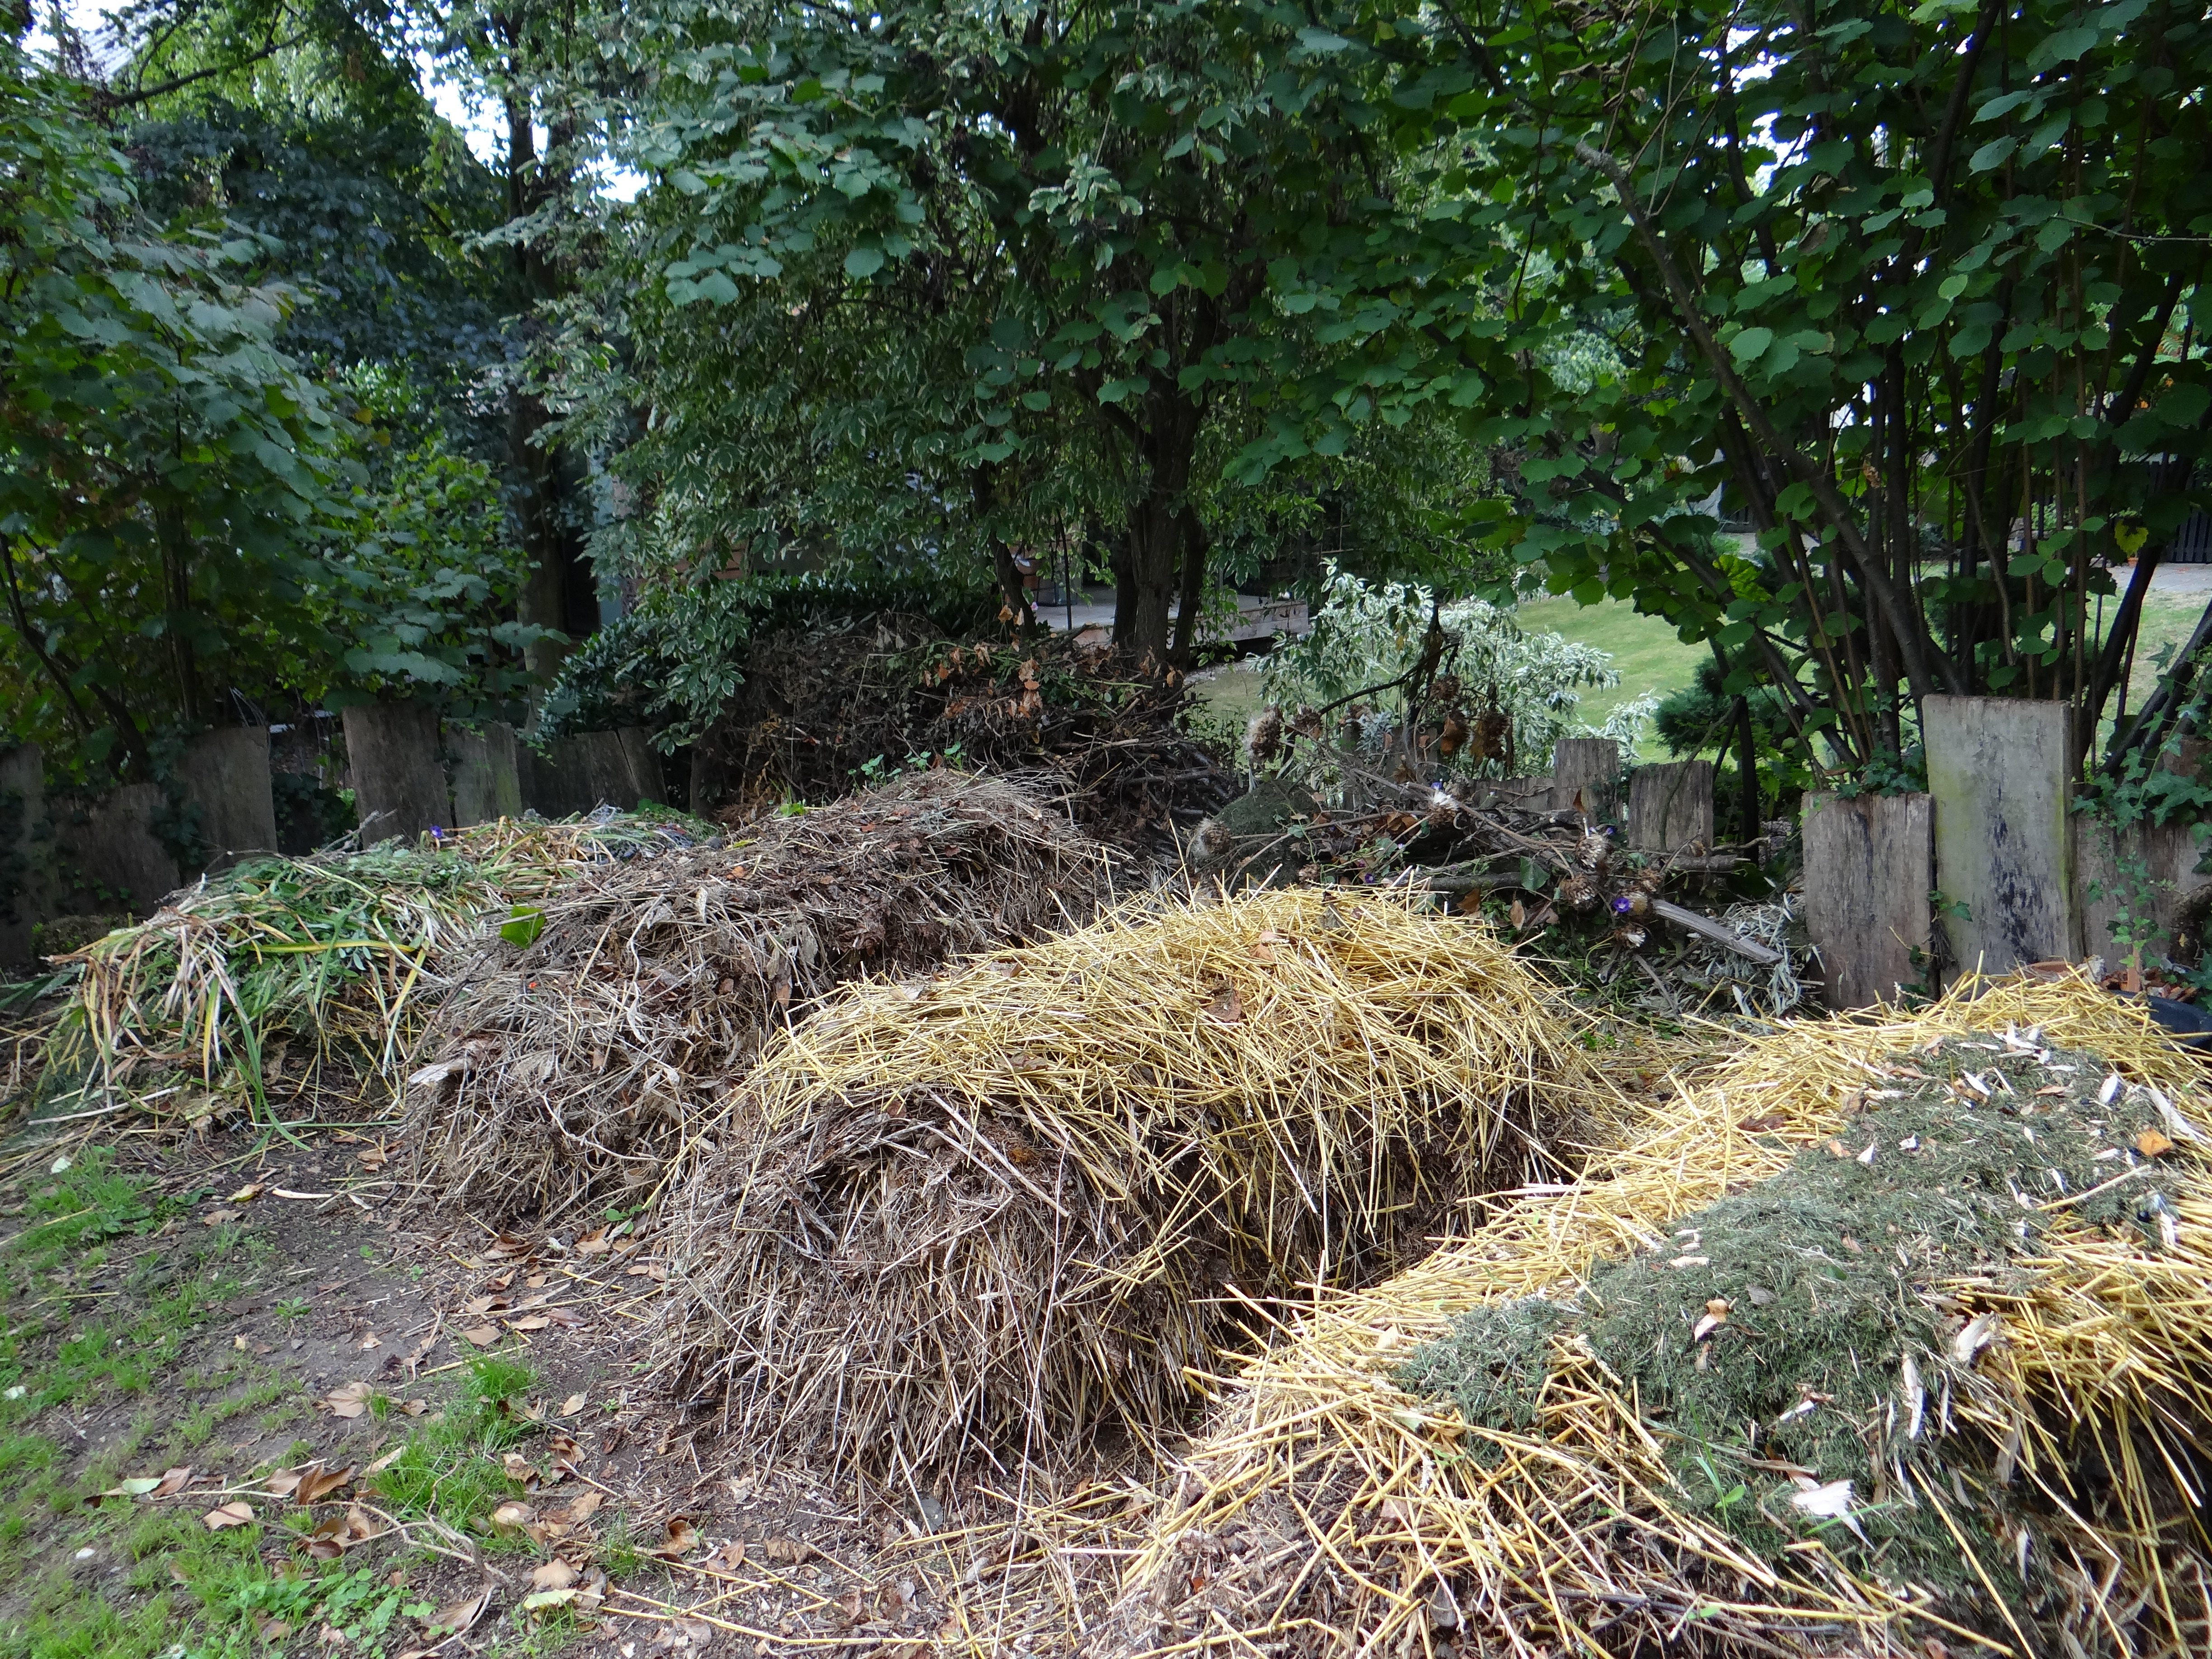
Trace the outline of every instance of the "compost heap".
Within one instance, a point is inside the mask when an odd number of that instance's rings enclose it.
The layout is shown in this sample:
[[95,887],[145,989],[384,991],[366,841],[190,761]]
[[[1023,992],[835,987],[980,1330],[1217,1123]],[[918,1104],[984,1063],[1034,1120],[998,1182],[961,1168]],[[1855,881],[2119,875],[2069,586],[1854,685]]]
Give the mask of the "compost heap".
[[212,1110],[219,1103],[169,1087],[183,1076],[258,1109],[281,1083],[295,1092],[319,1085],[326,1067],[349,1089],[369,1080],[396,1087],[398,1066],[446,963],[477,939],[484,920],[539,901],[581,873],[694,845],[696,824],[667,813],[605,813],[556,822],[508,819],[427,837],[307,857],[257,856],[171,895],[150,919],[119,928],[55,962],[82,964],[82,974],[48,1046],[42,1091],[130,1090],[154,1106]]
[[524,948],[505,947],[445,1000],[409,1085],[404,1137],[440,1197],[550,1217],[582,1202],[640,1201],[704,1117],[747,1070],[765,1040],[834,986],[860,975],[928,970],[956,954],[988,949],[1091,921],[1109,893],[1109,856],[1030,787],[941,770],[915,774],[801,816],[772,815],[729,846],[616,869],[565,890],[516,931],[536,935]]
[[1251,1363],[1138,1544],[1114,1614],[1090,1651],[1405,1652],[1824,1652],[2204,1653],[2212,1638],[2202,1516],[2212,1400],[2212,1206],[2191,1086],[2198,1069],[2133,1010],[2075,977],[2057,985],[1971,982],[1914,1019],[1799,1024],[1759,1041],[1577,1182],[1523,1199],[1411,1273],[1322,1308],[1289,1340]]
[[848,625],[770,633],[750,647],[744,685],[699,747],[703,777],[744,804],[787,796],[823,801],[842,795],[866,770],[931,756],[971,770],[1050,775],[1079,825],[1113,845],[1169,857],[1179,855],[1179,836],[1236,793],[1236,781],[1179,723],[1191,696],[1173,678],[1141,674],[1117,652],[1052,636],[1022,644],[945,641],[926,619],[886,614]]
[[1083,1451],[1101,1426],[1154,1435],[1188,1417],[1193,1378],[1279,1298],[1389,1271],[1450,1221],[1449,1200],[1562,1167],[1552,1146],[1601,1086],[1577,1048],[1581,1024],[1485,929],[1392,899],[1295,890],[1122,908],[1079,933],[987,957],[923,984],[850,987],[767,1053],[712,1133],[722,1147],[683,1184],[676,1256],[685,1262],[656,1356],[665,1376],[764,1456],[796,1452],[905,1474],[979,1450],[1054,1462]]

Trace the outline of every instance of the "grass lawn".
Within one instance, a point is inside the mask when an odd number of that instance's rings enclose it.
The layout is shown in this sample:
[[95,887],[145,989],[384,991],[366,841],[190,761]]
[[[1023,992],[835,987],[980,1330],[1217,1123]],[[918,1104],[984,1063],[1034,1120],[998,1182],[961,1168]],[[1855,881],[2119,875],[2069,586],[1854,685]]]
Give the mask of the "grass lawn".
[[[1563,596],[1520,605],[1516,614],[1524,629],[1551,633],[1609,653],[1622,679],[1619,687],[1586,690],[1581,703],[1581,716],[1593,726],[1601,724],[1615,708],[1648,690],[1665,696],[1690,684],[1697,665],[1709,654],[1705,647],[1684,645],[1663,621],[1636,614],[1628,602],[1608,599],[1586,608]],[[1240,741],[1244,722],[1261,707],[1259,657],[1243,659],[1206,674],[1195,684],[1206,733]],[[2196,618],[2193,611],[2179,631],[2185,636]]]
[[1648,690],[1664,696],[1691,684],[1698,664],[1711,659],[1707,646],[1682,644],[1671,627],[1657,618],[1637,615],[1629,602],[1608,599],[1586,608],[1565,596],[1521,605],[1516,614],[1525,629],[1556,633],[1572,641],[1608,652],[1622,679],[1619,687],[1585,691],[1581,707],[1583,718],[1593,725],[1601,724],[1612,709]]

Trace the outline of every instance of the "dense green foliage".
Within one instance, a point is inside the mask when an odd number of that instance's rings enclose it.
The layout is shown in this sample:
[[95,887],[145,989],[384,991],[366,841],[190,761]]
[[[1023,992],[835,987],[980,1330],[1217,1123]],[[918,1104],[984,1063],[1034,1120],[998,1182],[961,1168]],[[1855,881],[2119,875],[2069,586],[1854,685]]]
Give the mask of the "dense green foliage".
[[[1628,599],[1715,651],[1711,719],[1789,781],[1899,776],[1927,695],[1981,692],[2069,702],[2083,757],[2101,727],[2124,779],[2202,715],[2203,629],[2145,708],[2124,693],[2149,573],[2207,495],[2203,299],[2212,23],[2156,0],[1838,0],[1816,17],[1764,0],[1648,10],[1508,0],[1462,6],[975,3],[660,0],[629,9],[423,12],[148,3],[131,15],[125,69],[93,87],[8,58],[6,436],[10,726],[124,773],[222,707],[415,690],[480,711],[538,696],[608,599],[629,613],[555,693],[557,720],[637,710],[680,741],[732,696],[763,577],[995,592],[1005,624],[1032,623],[1020,570],[1111,574],[1119,638],[1162,664],[1190,657],[1195,619],[1226,581],[1317,580],[1321,561],[1496,600],[1527,586]],[[409,41],[426,40],[506,123],[504,155],[482,167],[424,104]],[[599,191],[612,163],[643,175],[634,203]]]

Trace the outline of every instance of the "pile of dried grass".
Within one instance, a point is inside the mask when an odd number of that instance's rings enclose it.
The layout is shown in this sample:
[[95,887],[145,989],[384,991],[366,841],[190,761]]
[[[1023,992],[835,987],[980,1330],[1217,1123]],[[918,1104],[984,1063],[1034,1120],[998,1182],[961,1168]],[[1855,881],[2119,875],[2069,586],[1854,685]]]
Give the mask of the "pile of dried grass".
[[[1757,1041],[1572,1184],[1529,1194],[1407,1274],[1322,1306],[1291,1339],[1249,1364],[1136,1546],[1108,1627],[1085,1637],[1088,1653],[1401,1654],[1954,1652],[2196,1654],[2212,1645],[2212,1595],[2202,1511],[2212,1437],[2212,1189],[2192,1127],[2172,1103],[2200,1074],[2139,1012],[2079,980],[1969,984],[1916,1018],[1797,1024]],[[1892,1072],[1884,1059],[1940,1040],[2009,1029],[2043,1046],[2100,1054],[2186,1146],[2166,1149],[2179,1199],[2141,1232],[2089,1228],[2057,1199],[2034,1260],[1932,1286],[1899,1283],[1960,1322],[1954,1360],[1974,1371],[1972,1388],[1921,1385],[1907,1367],[1885,1410],[1857,1425],[1870,1446],[1939,1436],[1949,1473],[1932,1480],[1906,1456],[1887,1492],[1849,1495],[1769,1453],[1711,1448],[1710,1492],[1683,1480],[1685,1436],[1571,1334],[1553,1341],[1531,1424],[1475,1423],[1399,1385],[1415,1348],[1448,1336],[1471,1310],[1585,1296],[1597,1263],[1692,1250],[1671,1231],[1689,1213],[1776,1176],[1825,1141]],[[1897,1506],[1958,1546],[1947,1592],[1909,1578],[1908,1560],[1856,1547],[1838,1496]],[[1748,1547],[1729,1505],[1753,1506],[1791,1542],[1774,1553]],[[2000,1134],[2033,1126],[1991,1114]]]
[[822,809],[763,818],[728,847],[614,868],[567,888],[528,923],[538,935],[521,950],[506,949],[445,999],[407,1092],[406,1138],[440,1197],[483,1202],[504,1213],[557,1214],[585,1201],[637,1203],[768,1040],[831,988],[863,975],[925,971],[960,953],[982,951],[1089,921],[1109,896],[1111,871],[1104,848],[1072,829],[1038,792],[1008,781],[934,770],[909,775]]
[[1485,929],[1389,899],[1299,890],[1119,910],[1085,931],[976,962],[923,986],[860,986],[833,1000],[764,1057],[714,1133],[724,1147],[685,1182],[677,1257],[685,1264],[657,1354],[664,1373],[763,1454],[802,1452],[905,1474],[979,1450],[1053,1461],[1085,1456],[1101,1427],[1152,1437],[1185,1421],[1194,1397],[1189,1370],[1311,1285],[1358,1283],[1403,1263],[1467,1194],[1564,1170],[1545,1150],[1601,1085],[1576,1042],[1583,1024]]
[[545,896],[577,872],[690,842],[689,833],[671,816],[620,814],[558,821],[500,820],[403,846],[397,842],[306,858],[258,856],[170,896],[150,919],[119,928],[55,961],[82,964],[73,998],[48,1046],[48,1067],[82,1091],[105,1091],[182,1074],[213,1085],[234,1080],[261,1102],[264,1052],[279,1037],[305,1045],[316,1060],[396,1082],[395,1072],[440,961],[474,938],[486,918]]

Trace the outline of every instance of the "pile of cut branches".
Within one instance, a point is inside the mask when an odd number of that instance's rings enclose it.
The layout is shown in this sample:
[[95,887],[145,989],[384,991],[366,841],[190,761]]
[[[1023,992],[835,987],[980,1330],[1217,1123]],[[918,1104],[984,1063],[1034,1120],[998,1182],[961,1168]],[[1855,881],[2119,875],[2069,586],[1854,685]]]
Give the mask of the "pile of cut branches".
[[1078,825],[1112,845],[1173,856],[1184,830],[1235,793],[1236,782],[1180,724],[1190,696],[1179,684],[1140,674],[1113,649],[1049,637],[1027,644],[950,641],[921,617],[888,614],[838,626],[766,635],[750,646],[744,687],[699,750],[702,779],[747,813],[765,799],[834,799],[873,777],[933,762],[991,774],[1040,773],[1053,781]]

